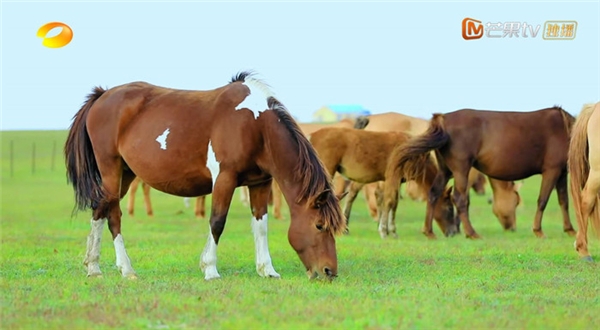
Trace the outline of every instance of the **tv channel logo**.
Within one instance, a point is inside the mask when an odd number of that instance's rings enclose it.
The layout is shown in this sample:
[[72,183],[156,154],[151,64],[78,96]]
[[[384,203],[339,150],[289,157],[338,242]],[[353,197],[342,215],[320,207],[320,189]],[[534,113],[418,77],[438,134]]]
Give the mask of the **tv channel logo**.
[[462,35],[463,39],[468,40],[479,39],[483,36],[484,32],[483,25],[481,21],[470,18],[464,18],[462,22]]
[[[40,27],[37,32],[37,37],[43,38],[42,44],[46,47],[53,48],[60,48],[65,46],[70,43],[73,37],[73,31],[67,24],[59,22],[50,22]],[[56,35],[52,37],[47,37],[48,33],[55,28],[61,28],[61,31]]]

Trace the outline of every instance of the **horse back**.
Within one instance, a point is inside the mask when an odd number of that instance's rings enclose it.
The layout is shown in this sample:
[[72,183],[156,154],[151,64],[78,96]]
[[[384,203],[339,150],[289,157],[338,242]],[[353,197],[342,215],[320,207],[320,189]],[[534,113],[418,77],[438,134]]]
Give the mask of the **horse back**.
[[451,154],[455,158],[472,161],[474,167],[493,177],[506,180],[515,180],[537,174],[550,167],[562,167],[566,166],[570,129],[572,122],[572,117],[561,109],[556,107],[529,112],[510,112],[464,109],[449,113],[444,115],[444,127],[451,138],[448,146],[444,152]]
[[[125,170],[130,170],[154,188],[168,193],[193,196],[210,193],[212,184],[210,171],[206,168],[209,150],[215,154],[218,162],[234,168],[248,168],[255,149],[261,142],[260,130],[251,111],[236,111],[235,106],[242,102],[247,94],[244,86],[234,83],[211,91],[196,91],[165,88],[141,82],[137,82],[116,87],[109,90],[94,104],[87,118],[87,127],[92,144],[103,146],[98,152],[103,153],[103,159],[122,158]],[[195,187],[200,190],[184,192],[176,192],[179,186]]]

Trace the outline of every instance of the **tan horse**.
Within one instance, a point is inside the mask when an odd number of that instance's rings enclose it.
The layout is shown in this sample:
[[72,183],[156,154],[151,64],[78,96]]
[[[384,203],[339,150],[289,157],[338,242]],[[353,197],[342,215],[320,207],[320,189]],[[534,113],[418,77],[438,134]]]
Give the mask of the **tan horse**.
[[[151,187],[136,177],[130,185],[129,190],[129,198],[127,206],[128,214],[133,217],[134,215],[135,196],[139,185],[141,184],[143,193],[144,201],[146,212],[148,216],[153,216],[153,210],[151,201],[150,194]],[[194,213],[197,218],[205,218],[205,196],[198,196],[196,200]],[[187,203],[187,196],[184,200],[184,203]]]
[[[516,227],[516,208],[522,201],[517,191],[520,186],[513,183],[499,182],[500,180],[489,178],[493,193],[492,206],[493,211],[503,228],[509,230],[514,230]],[[367,116],[369,121],[364,129],[368,131],[397,131],[407,133],[415,136],[423,133],[429,128],[429,121],[424,119],[393,112],[378,114]],[[468,175],[467,190],[472,189],[479,195],[485,195],[485,175],[474,168],[471,168]],[[417,184],[413,181],[406,182],[406,191],[408,196],[415,200],[427,200],[429,189],[425,189]],[[369,204],[370,209],[372,214],[377,210],[375,205]],[[376,198],[367,198],[368,200],[372,201]],[[353,195],[351,190],[349,196]]]
[[[326,123],[317,122],[309,123],[298,123],[298,125],[304,135],[308,138],[315,132],[323,128],[330,127],[335,127],[352,128],[357,124],[355,120],[347,118],[338,122]],[[282,203],[281,192],[275,179],[272,184],[272,196],[273,214],[276,219],[282,219],[281,208]],[[345,179],[339,175],[335,175],[333,179],[334,189],[336,195],[340,196],[345,190],[347,183]],[[365,124],[364,119],[361,119],[360,128],[364,127]],[[242,194],[242,202],[247,204],[247,198],[246,200]],[[245,187],[242,187],[242,191],[245,192]]]
[[[398,162],[394,157],[394,150],[412,137],[402,132],[373,132],[355,129],[330,127],[319,130],[311,135],[310,140],[328,172],[332,175],[337,172],[355,183],[364,184],[380,181],[384,181],[384,186],[396,187],[395,192],[383,196],[379,222],[379,229],[380,235],[383,239],[389,235],[396,237],[395,214],[398,202],[398,188],[402,178],[397,169]],[[432,205],[433,215],[445,235],[449,236],[455,234],[457,229],[454,219],[453,207],[450,197],[450,190],[448,190],[442,199],[438,200],[436,204]],[[431,187],[437,172],[437,168],[432,158],[428,157],[424,166],[425,175],[417,179],[421,185]],[[350,191],[345,211],[346,219],[349,219],[352,203],[361,187],[359,185],[358,189]]]
[[103,227],[107,224],[112,235],[118,268],[124,277],[136,277],[121,235],[121,201],[136,176],[154,188],[169,194],[186,197],[212,194],[209,236],[200,259],[200,266],[207,280],[220,277],[216,265],[218,244],[224,229],[235,187],[249,185],[252,230],[255,242],[256,270],[262,277],[279,277],[272,264],[267,239],[267,208],[272,179],[277,180],[290,209],[291,220],[288,232],[288,241],[297,254],[310,278],[321,276],[331,279],[337,276],[338,268],[335,235],[345,231],[346,223],[327,174],[315,151],[283,104],[273,96],[268,86],[247,72],[240,72],[226,85],[212,90],[200,91],[165,88],[142,82],[129,83],[106,90],[96,86],[74,118],[64,149],[68,179],[74,189],[77,209],[83,210],[91,208],[93,213],[85,260],[88,276],[100,275],[100,245]]
[[592,226],[596,234],[600,239],[600,210],[599,203],[600,181],[600,102],[593,104],[586,104],[577,118],[572,131],[568,157],[569,171],[571,176],[570,189],[575,208],[578,227],[575,244],[575,248],[581,258],[585,260],[592,261],[588,248],[587,232],[588,228],[588,219],[591,219]]

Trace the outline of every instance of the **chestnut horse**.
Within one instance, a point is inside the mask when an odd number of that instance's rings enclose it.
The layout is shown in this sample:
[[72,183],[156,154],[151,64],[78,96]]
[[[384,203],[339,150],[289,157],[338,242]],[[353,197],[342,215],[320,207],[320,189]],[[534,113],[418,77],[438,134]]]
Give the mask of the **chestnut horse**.
[[[399,159],[401,168],[406,166],[409,172],[419,168],[418,164],[424,155],[435,149],[440,168],[435,183],[430,190],[429,199],[435,202],[441,195],[450,178],[454,176],[454,201],[467,238],[480,238],[471,225],[468,214],[469,200],[467,186],[467,178],[470,168],[474,167],[483,173],[495,179],[509,181],[524,179],[535,174],[542,174],[542,181],[533,228],[534,233],[539,237],[543,237],[541,220],[552,189],[556,188],[563,219],[563,230],[571,235],[575,233],[571,224],[568,211],[567,172],[567,157],[571,127],[575,118],[559,107],[555,107],[529,112],[507,112],[464,109],[445,114],[434,114],[427,131],[401,146]],[[431,231],[431,216],[427,216],[425,227],[426,235],[434,235]]]
[[[139,186],[141,183],[146,211],[148,216],[153,216],[153,212],[151,200],[150,195],[150,191],[151,187],[136,177],[131,183],[129,189],[129,198],[127,206],[128,214],[133,217],[134,215],[135,195]],[[196,198],[195,213],[197,218],[205,218],[205,196],[200,196]],[[188,207],[189,205],[188,196],[184,200],[184,204]]]
[[240,72],[226,85],[210,91],[180,90],[160,87],[143,82],[134,82],[106,90],[96,87],[74,118],[65,147],[67,173],[75,191],[76,207],[81,210],[92,208],[93,214],[85,261],[88,276],[100,275],[99,256],[103,225],[107,222],[114,242],[117,265],[124,277],[137,277],[125,249],[121,232],[121,213],[119,202],[136,176],[155,189],[178,196],[189,197],[213,194],[208,239],[199,261],[206,280],[221,277],[217,271],[217,246],[225,225],[235,187],[249,185],[251,220],[256,250],[256,269],[261,277],[280,277],[272,266],[267,237],[267,208],[272,178],[277,180],[290,208],[291,218],[288,239],[304,266],[310,279],[321,276],[332,280],[338,271],[335,235],[345,231],[346,224],[328,175],[314,150],[282,103],[272,95],[267,85],[247,72]]
[[[412,136],[399,132],[372,132],[356,129],[330,127],[322,129],[312,134],[310,140],[326,168],[331,175],[337,172],[355,183],[364,184],[380,181],[384,181],[385,191],[390,191],[383,196],[379,218],[379,234],[383,239],[389,235],[396,237],[395,214],[398,202],[398,191],[400,183],[404,179],[400,174],[396,166],[398,162],[393,151],[399,146],[407,142]],[[454,221],[454,212],[449,189],[442,199],[438,199],[432,207],[434,216],[445,235],[450,236],[456,233],[457,227]],[[409,179],[416,179],[421,185],[432,186],[437,170],[433,157],[427,157],[424,165],[425,174],[417,178],[410,177]],[[361,187],[354,191],[354,196],[349,195],[345,211],[348,220],[353,201]]]
[[600,239],[600,209],[598,205],[600,189],[600,102],[593,104],[585,104],[577,119],[572,130],[568,159],[569,171],[571,175],[570,188],[575,208],[578,227],[575,244],[575,249],[583,260],[593,261],[588,251],[588,241],[587,237],[588,221],[591,217],[591,223],[596,234]]

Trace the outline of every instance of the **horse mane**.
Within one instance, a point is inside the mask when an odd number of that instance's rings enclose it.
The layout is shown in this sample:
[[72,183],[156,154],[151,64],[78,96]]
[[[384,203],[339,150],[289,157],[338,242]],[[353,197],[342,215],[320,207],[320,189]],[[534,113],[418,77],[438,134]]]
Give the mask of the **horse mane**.
[[329,191],[319,210],[324,221],[324,227],[336,235],[343,233],[346,229],[346,222],[342,214],[338,199],[333,192],[331,180],[316,152],[301,130],[297,123],[287,109],[270,91],[268,85],[261,80],[254,77],[255,73],[251,71],[243,71],[236,74],[232,79],[230,83],[239,82],[251,83],[266,93],[268,108],[275,112],[281,124],[283,124],[298,147],[298,161],[293,171],[295,175],[295,179],[302,183],[296,203],[305,200],[311,203],[325,191]]
[[562,105],[558,105],[554,104],[553,108],[560,111],[565,127],[565,129],[568,135],[571,136],[573,126],[575,122],[576,118],[569,113],[560,106]]

